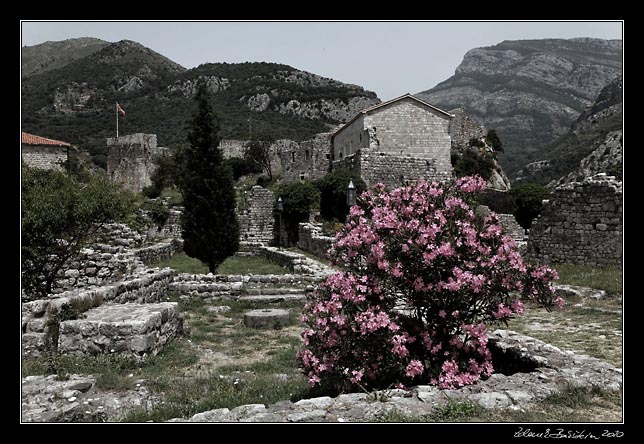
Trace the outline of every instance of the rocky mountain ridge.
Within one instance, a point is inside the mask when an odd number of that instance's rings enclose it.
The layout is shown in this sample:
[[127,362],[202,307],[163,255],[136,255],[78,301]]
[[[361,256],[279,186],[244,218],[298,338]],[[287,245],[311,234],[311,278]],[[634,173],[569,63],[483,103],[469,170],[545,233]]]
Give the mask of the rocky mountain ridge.
[[108,45],[81,58],[74,59],[55,69],[27,75],[22,83],[23,130],[70,142],[89,150],[95,156],[105,155],[105,138],[114,136],[116,101],[126,110],[126,115],[119,120],[120,133],[148,132],[158,134],[159,143],[166,146],[177,146],[185,142],[184,126],[194,107],[193,97],[199,83],[205,82],[213,95],[213,106],[220,117],[222,138],[245,139],[256,134],[296,140],[302,140],[330,129],[354,116],[360,109],[380,102],[375,93],[362,88],[275,63],[207,63],[189,70],[137,42],[125,40]]
[[592,103],[603,86],[622,73],[622,40],[581,39],[555,39],[506,41],[490,47],[476,48],[468,51],[453,76],[429,90],[418,93],[418,96],[444,109],[451,109],[461,106],[480,124],[496,129],[506,148],[505,154],[501,161],[511,178],[527,163],[542,158],[544,149],[555,140],[567,132],[571,124],[584,109]]

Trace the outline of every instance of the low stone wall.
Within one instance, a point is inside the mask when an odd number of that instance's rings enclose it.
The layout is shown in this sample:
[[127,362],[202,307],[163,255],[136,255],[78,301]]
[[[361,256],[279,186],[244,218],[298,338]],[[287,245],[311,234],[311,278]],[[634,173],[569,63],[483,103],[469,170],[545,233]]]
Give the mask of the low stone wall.
[[333,237],[322,235],[322,224],[314,223],[299,223],[299,233],[298,248],[311,253],[321,258],[326,258],[326,253],[336,239]]
[[258,255],[264,257],[270,261],[287,268],[298,274],[318,276],[321,280],[335,271],[332,268],[318,261],[313,260],[301,254],[285,250],[281,250],[276,247],[272,247],[262,246],[257,251]]
[[187,296],[199,297],[205,299],[237,299],[244,293],[249,293],[249,288],[284,286],[300,287],[304,293],[314,290],[312,284],[319,282],[319,277],[293,274],[277,275],[229,275],[177,274],[170,285],[168,290]]
[[101,305],[105,302],[123,303],[130,302],[145,303],[158,302],[167,292],[175,271],[168,269],[155,269],[131,276],[126,280],[110,285],[81,290],[74,290],[62,293],[53,298],[22,303],[22,339],[23,355],[32,354],[36,355],[43,351],[47,341],[55,331],[58,319],[65,307],[72,310],[75,316],[85,312],[90,309]]
[[133,357],[139,359],[156,355],[169,340],[177,335],[182,329],[182,321],[179,314],[178,304],[174,302],[165,302],[150,304],[108,304],[86,311],[82,319],[68,320],[60,323],[60,334],[58,344],[58,351],[63,353],[76,354],[115,354]]
[[604,174],[600,174],[579,182],[574,182],[557,187],[550,200],[545,203],[541,214],[533,223],[529,234],[527,255],[531,259],[548,263],[571,263],[594,266],[598,266],[622,263],[623,247],[622,241],[623,233],[623,199],[622,182]]
[[301,400],[296,402],[282,401],[271,405],[257,404],[242,405],[231,410],[224,408],[199,413],[188,419],[176,418],[169,422],[360,422],[379,421],[382,416],[388,413],[418,416],[427,415],[451,401],[471,401],[486,409],[501,408],[519,409],[530,403],[539,401],[568,387],[596,387],[615,392],[622,389],[622,371],[606,362],[584,355],[562,350],[536,339],[507,330],[498,330],[490,335],[490,349],[496,361],[508,359],[512,362],[528,368],[523,372],[512,372],[495,362],[496,373],[486,380],[459,389],[449,390],[425,385],[412,387],[408,390],[390,389],[371,394],[363,393],[342,394],[334,398],[322,397]]
[[133,250],[132,253],[146,265],[170,258],[175,254],[183,250],[183,239],[169,239],[153,245]]

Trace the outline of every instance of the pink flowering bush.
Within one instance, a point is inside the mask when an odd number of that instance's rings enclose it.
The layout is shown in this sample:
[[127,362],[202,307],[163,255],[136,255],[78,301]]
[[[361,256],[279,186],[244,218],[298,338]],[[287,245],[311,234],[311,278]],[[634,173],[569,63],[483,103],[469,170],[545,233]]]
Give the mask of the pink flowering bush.
[[523,300],[530,300],[547,307],[562,306],[563,300],[555,297],[551,282],[558,277],[553,269],[524,262],[515,242],[504,234],[495,213],[478,218],[471,207],[474,195],[485,187],[485,180],[476,176],[461,178],[445,184],[423,182],[387,192],[381,184],[362,194],[358,204],[351,209],[348,222],[338,234],[329,255],[331,262],[345,270],[329,277],[315,293],[314,299],[305,305],[302,320],[308,326],[303,333],[304,347],[297,355],[298,364],[308,377],[312,386],[322,385],[338,392],[362,388],[428,383],[444,388],[454,388],[473,383],[493,372],[486,325],[507,323],[510,318],[524,312]]

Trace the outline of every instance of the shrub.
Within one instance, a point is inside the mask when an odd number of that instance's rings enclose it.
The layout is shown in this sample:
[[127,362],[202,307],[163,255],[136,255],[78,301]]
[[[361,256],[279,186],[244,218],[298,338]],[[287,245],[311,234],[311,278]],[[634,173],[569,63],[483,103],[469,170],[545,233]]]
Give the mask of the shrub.
[[455,159],[452,156],[452,162],[456,177],[461,177],[479,175],[486,180],[490,178],[495,167],[494,159],[488,152],[482,153],[474,149],[466,149],[462,155]]
[[295,182],[294,183],[282,184],[279,188],[277,196],[282,198],[283,202],[283,207],[282,220],[288,236],[288,241],[289,245],[296,243],[298,239],[298,223],[308,221],[311,210],[318,208],[319,204],[319,191],[311,182]]
[[523,183],[510,190],[510,194],[514,200],[516,208],[514,214],[517,221],[524,229],[529,229],[534,219],[541,213],[542,207],[542,201],[549,198],[550,192],[547,188],[542,185],[534,183]]
[[[525,264],[514,241],[503,233],[494,212],[478,220],[470,206],[474,192],[484,189],[485,181],[479,177],[465,177],[443,185],[419,181],[416,185],[399,188],[387,194],[382,183],[363,194],[359,204],[351,209],[349,221],[338,235],[329,256],[332,263],[345,268],[327,279],[314,294],[314,299],[305,306],[302,318],[307,327],[303,334],[305,347],[297,354],[297,361],[312,386],[320,385],[335,392],[395,385],[430,383],[447,389],[473,383],[493,372],[486,325],[503,323],[524,311],[522,299],[529,299],[547,307],[563,305],[563,300],[554,296],[551,281],[556,278],[556,271],[546,267]],[[409,309],[404,313],[396,309],[402,302]]]
[[335,219],[341,221],[345,220],[349,212],[349,208],[346,203],[347,188],[350,181],[353,181],[358,196],[367,189],[366,184],[359,175],[348,170],[336,170],[327,174],[322,178],[314,183],[320,191],[320,212],[323,217],[329,220]]
[[262,172],[262,168],[255,162],[247,159],[237,158],[229,158],[224,161],[225,164],[229,166],[232,172],[234,180],[239,180],[240,177],[250,174],[256,174]]
[[496,132],[496,130],[492,129],[487,133],[485,140],[486,138],[486,143],[493,148],[495,152],[504,152],[503,146],[501,141]]

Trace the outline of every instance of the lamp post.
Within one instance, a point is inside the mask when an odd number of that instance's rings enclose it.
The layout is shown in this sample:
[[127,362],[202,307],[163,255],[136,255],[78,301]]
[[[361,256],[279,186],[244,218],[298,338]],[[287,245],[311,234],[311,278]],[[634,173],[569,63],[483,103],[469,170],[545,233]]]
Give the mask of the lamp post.
[[355,205],[356,205],[356,189],[351,179],[347,188],[347,206],[350,208]]
[[277,208],[279,216],[279,248],[281,251],[282,243],[282,222],[283,202],[281,196],[280,196],[277,201]]

